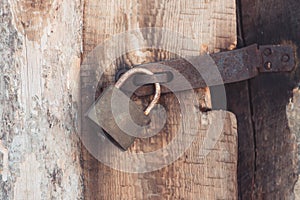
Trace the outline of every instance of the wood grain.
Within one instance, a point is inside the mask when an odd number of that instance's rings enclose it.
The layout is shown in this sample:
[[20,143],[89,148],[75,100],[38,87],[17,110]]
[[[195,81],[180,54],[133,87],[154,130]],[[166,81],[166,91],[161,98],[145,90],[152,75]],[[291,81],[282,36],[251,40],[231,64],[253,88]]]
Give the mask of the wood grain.
[[[177,1],[173,0],[169,1],[147,0],[140,1],[130,0],[123,1],[91,0],[85,0],[84,11],[83,30],[83,61],[97,45],[110,39],[117,34],[139,28],[152,27],[164,28],[193,40],[192,46],[188,41],[152,32],[138,32],[125,39],[124,44],[129,45],[135,45],[135,50],[126,53],[118,58],[107,67],[99,85],[100,91],[108,85],[114,82],[113,77],[118,69],[144,63],[174,58],[180,56],[173,53],[179,51],[185,55],[195,55],[208,52],[216,52],[226,49],[231,49],[235,47],[236,39],[235,2],[231,0],[206,1]],[[236,128],[236,121],[232,115],[222,111],[215,111],[211,113],[197,113],[201,119],[210,118],[219,121],[221,116],[226,116],[224,131],[217,141],[216,146],[207,148],[211,153],[202,160],[200,151],[204,133],[208,132],[204,124],[198,131],[199,137],[186,153],[176,162],[160,170],[143,174],[131,174],[111,169],[102,164],[92,157],[87,151],[83,149],[83,159],[85,194],[85,199],[237,199],[236,172],[237,158],[236,151],[237,145],[235,132]],[[167,122],[163,130],[157,135],[148,139],[138,139],[129,151],[133,152],[149,152],[166,146],[174,138],[181,123],[179,102],[173,94],[168,94],[161,97],[160,104],[164,106],[168,115]],[[198,96],[199,101],[193,103],[199,109],[205,102],[207,94],[207,89],[194,90]],[[171,43],[174,47],[173,51],[162,49],[141,48],[150,44],[156,45]],[[191,113],[186,123],[187,127],[198,127],[191,119],[195,113]],[[135,102],[146,106],[150,98],[140,99],[134,98]],[[114,58],[117,54],[113,51],[106,53]],[[185,98],[189,93],[183,92],[178,94]],[[101,57],[101,62],[105,64],[105,57]],[[83,100],[92,102],[93,98]],[[189,102],[188,97],[185,103]],[[200,120],[201,124],[205,122]],[[209,121],[207,125],[213,122]],[[120,44],[120,48],[124,47]]]
[[248,81],[244,81],[242,82],[234,83],[226,85],[226,92],[228,96],[227,101],[228,106],[228,110],[232,112],[236,115],[238,124],[238,154],[238,191],[239,199],[253,199],[254,189],[255,155],[255,144],[253,128],[252,119],[251,103],[250,96],[248,88]]
[[81,199],[83,192],[80,159],[80,146],[75,124],[78,122],[76,118],[79,96],[79,90],[78,85],[79,81],[80,59],[81,31],[80,25],[82,9],[80,0],[44,1],[13,1],[1,0],[0,5],[0,116],[0,137],[1,141],[0,156],[1,167],[0,194],[0,199]]
[[[285,74],[270,74],[257,77],[249,82],[249,91],[252,108],[252,116],[254,131],[253,140],[254,138],[255,151],[254,166],[255,170],[254,175],[254,189],[249,187],[253,199],[293,199],[294,195],[293,188],[298,177],[297,154],[296,132],[292,132],[297,125],[289,126],[286,107],[290,102],[292,98],[292,92],[299,82],[299,66],[293,73]],[[246,46],[253,43],[264,44],[275,44],[288,43],[299,46],[299,22],[300,16],[298,11],[300,7],[299,1],[293,0],[284,1],[274,0],[261,1],[241,0],[243,37]],[[250,170],[245,166],[245,171]],[[246,151],[243,155],[247,155]],[[248,159],[252,160],[252,156]],[[248,140],[248,138],[243,139]]]

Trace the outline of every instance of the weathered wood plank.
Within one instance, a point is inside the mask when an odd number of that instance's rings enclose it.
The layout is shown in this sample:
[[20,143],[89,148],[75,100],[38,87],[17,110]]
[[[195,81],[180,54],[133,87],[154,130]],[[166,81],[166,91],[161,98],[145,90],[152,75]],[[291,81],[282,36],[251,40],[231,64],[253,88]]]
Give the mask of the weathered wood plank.
[[[197,55],[204,52],[215,52],[225,49],[231,49],[235,47],[236,39],[235,2],[231,0],[205,1],[177,1],[163,1],[153,0],[149,1],[121,0],[112,2],[105,0],[98,1],[92,0],[85,0],[84,15],[83,49],[85,57],[100,43],[119,33],[133,29],[149,27],[160,27],[193,39],[192,45],[185,40],[178,41],[177,38],[169,37],[148,31],[145,35],[141,32],[131,36],[125,45],[135,45],[137,49],[122,56],[109,66],[105,73],[101,87],[104,87],[112,82],[116,69],[137,64],[168,59],[178,56],[173,54],[178,50],[185,55]],[[226,114],[225,130],[220,136],[215,148],[208,145],[207,149],[213,151],[204,159],[200,159],[202,154],[198,153],[201,148],[205,126],[196,131],[200,134],[197,142],[176,162],[158,171],[141,174],[132,174],[110,169],[96,160],[84,150],[85,199],[205,199],[236,199],[237,194],[236,181],[236,150],[235,121],[233,116]],[[181,123],[180,116],[180,108],[176,97],[170,93],[161,97],[160,103],[165,106],[168,114],[167,123],[163,130],[157,135],[149,139],[138,139],[130,150],[132,152],[149,152],[166,146],[176,135]],[[149,41],[156,45],[167,43],[175,44],[171,51],[152,49],[142,49],[144,45],[149,45]],[[194,105],[198,107],[206,103],[207,95],[207,90],[198,89],[197,94],[200,101]],[[194,124],[192,119],[195,113],[190,113],[184,126],[191,127],[196,127],[205,121]],[[206,116],[210,117],[220,115],[224,112],[219,111],[208,114],[204,113],[199,115],[202,119]],[[186,103],[189,99],[189,93],[184,92],[177,95],[187,98]],[[150,98],[141,101],[136,100],[141,104],[146,105]],[[113,57],[115,52],[109,52]],[[219,121],[217,117],[215,121]]]
[[81,199],[83,193],[81,173],[79,141],[76,132],[76,120],[79,92],[78,86],[79,80],[81,33],[81,19],[82,8],[79,0],[45,1],[13,1],[0,0],[0,114],[1,162],[0,199]]
[[228,110],[234,113],[237,117],[238,137],[238,190],[239,199],[252,199],[253,197],[254,184],[255,158],[255,140],[253,130],[251,110],[250,96],[248,88],[248,81],[245,81],[226,85],[226,89],[227,97]]
[[[297,178],[297,149],[296,145],[295,132],[291,132],[291,127],[288,126],[288,121],[286,107],[289,103],[292,96],[292,90],[299,82],[299,67],[293,74],[271,74],[258,77],[250,81],[251,99],[253,110],[254,134],[256,150],[255,165],[255,190],[253,191],[254,199],[289,199],[294,197],[293,189]],[[241,0],[242,10],[242,20],[244,37],[246,46],[252,43],[265,44],[279,44],[289,40],[299,46],[299,21],[300,17],[299,13],[300,3],[296,0],[281,1],[277,0],[271,0],[263,1]]]
[[[238,185],[238,199],[253,199],[255,162],[255,142],[252,119],[251,99],[251,95],[249,89],[249,81],[245,81],[226,85],[227,103],[227,109],[235,114],[237,118],[238,132]],[[241,1],[236,1],[237,7],[237,32],[238,44],[237,44],[239,48],[245,47],[245,44],[243,36],[241,5]]]
[[[237,138],[236,129],[233,125],[236,123],[234,115],[225,112],[215,111],[207,114],[208,124],[204,125],[203,120],[202,130],[198,133],[199,135],[190,148],[184,154],[181,158],[172,164],[159,170],[152,172],[135,174],[122,172],[113,169],[102,165],[92,165],[99,168],[95,169],[88,168],[90,174],[86,181],[88,192],[95,192],[85,194],[86,199],[105,199],[109,200],[118,199],[188,199],[236,199],[237,194],[236,171],[236,166],[237,148],[235,142]],[[222,120],[221,115],[226,116],[224,130],[221,135],[217,144],[211,149],[206,149],[207,151],[211,150],[210,154],[204,158],[201,157],[201,146],[203,139],[207,133],[207,128],[214,121]],[[152,139],[150,150],[161,148],[162,143],[170,141],[161,141],[161,138]],[[146,149],[145,141],[143,145],[136,144],[135,148],[140,150],[144,148],[149,151],[149,147]],[[174,130],[173,125],[168,125],[163,134],[167,134],[168,129]],[[92,177],[95,173],[96,177]],[[140,163],[136,163],[138,166]]]
[[[252,81],[251,82],[254,126],[255,128],[256,155],[255,160],[255,186],[254,195],[256,199],[277,198],[285,199],[290,198],[294,195],[293,192],[294,185],[297,179],[297,148],[295,135],[290,130],[288,126],[288,121],[286,113],[286,107],[292,95],[288,91],[292,90],[291,85],[285,84],[289,82],[286,76],[278,75],[272,75],[270,76],[262,76]],[[264,87],[261,86],[263,82]]]
[[[290,101],[287,107],[287,115],[289,127],[292,133],[296,135],[297,136],[298,150],[298,161],[299,159],[299,147],[300,135],[299,137],[300,131],[299,132],[300,124],[300,87],[296,87],[293,91],[293,97]],[[296,200],[300,199],[300,185],[299,177],[294,189],[295,197]],[[299,171],[299,166],[298,169]]]

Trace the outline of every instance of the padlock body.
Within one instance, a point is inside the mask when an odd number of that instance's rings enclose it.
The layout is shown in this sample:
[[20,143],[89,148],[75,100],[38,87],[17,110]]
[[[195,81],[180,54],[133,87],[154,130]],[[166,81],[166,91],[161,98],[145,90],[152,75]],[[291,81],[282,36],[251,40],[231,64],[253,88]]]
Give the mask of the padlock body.
[[[144,114],[143,110],[136,104],[127,96],[120,90],[113,86],[110,86],[100,95],[93,105],[86,114],[86,116],[99,126],[105,130],[106,132],[113,140],[112,142],[117,143],[123,150],[127,150],[131,146],[135,139],[135,137],[127,133],[132,131],[132,132],[141,130],[135,127],[145,126],[150,123],[150,118]],[[137,125],[135,126],[131,125],[133,121]],[[128,110],[123,108],[127,106]]]

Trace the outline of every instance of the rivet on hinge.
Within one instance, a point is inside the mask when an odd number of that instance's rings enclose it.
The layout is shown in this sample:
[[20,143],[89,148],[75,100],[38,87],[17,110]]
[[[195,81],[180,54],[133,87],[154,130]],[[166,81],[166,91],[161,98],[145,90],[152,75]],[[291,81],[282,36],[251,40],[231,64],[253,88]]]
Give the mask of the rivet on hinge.
[[271,70],[272,68],[272,63],[271,62],[267,62],[264,64],[264,68],[267,70]]
[[289,55],[286,54],[282,56],[281,61],[284,62],[288,62],[290,59]]
[[269,56],[273,53],[272,52],[270,48],[266,48],[263,53],[264,53],[265,56]]

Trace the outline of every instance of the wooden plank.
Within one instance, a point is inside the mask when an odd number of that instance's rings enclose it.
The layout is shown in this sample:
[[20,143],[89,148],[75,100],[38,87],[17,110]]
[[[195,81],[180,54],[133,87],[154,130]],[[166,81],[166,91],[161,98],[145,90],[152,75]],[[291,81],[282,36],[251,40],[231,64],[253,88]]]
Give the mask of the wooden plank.
[[[254,183],[255,161],[255,142],[252,119],[251,99],[250,95],[249,86],[249,81],[245,81],[226,85],[227,103],[227,109],[235,114],[237,118],[238,132],[238,173],[238,199],[253,199],[254,189]],[[239,48],[245,47],[245,44],[243,36],[242,18],[241,7],[241,3],[239,0],[235,3],[237,3],[237,32],[238,44],[237,44]]]
[[[299,70],[290,74],[270,74],[261,76],[250,81],[251,101],[253,109],[254,134],[256,150],[255,163],[255,182],[254,199],[288,199],[294,196],[293,189],[298,176],[297,169],[297,149],[295,136],[288,125],[288,120],[286,112],[286,107],[289,103],[292,96],[292,91],[299,81]],[[249,0],[241,0],[242,10],[242,20],[244,37],[246,46],[252,43],[265,44],[279,44],[289,40],[299,46],[299,21],[300,17],[299,12],[300,5],[299,1],[295,0],[282,1],[278,0],[255,1]]]
[[251,107],[249,92],[248,87],[248,81],[244,81],[242,82],[234,83],[226,85],[226,89],[228,110],[234,113],[237,118],[238,136],[238,191],[239,199],[253,199],[254,183],[255,159],[255,141],[252,122]]
[[[201,52],[215,52],[225,49],[231,49],[235,47],[236,37],[235,2],[231,0],[221,1],[192,1],[174,0],[161,2],[157,0],[145,1],[126,0],[128,1],[85,0],[84,16],[83,48],[85,57],[100,43],[119,33],[133,29],[149,27],[158,27],[167,29],[193,39],[193,45],[188,44],[185,40],[179,41],[175,38],[170,38],[150,32],[146,34],[138,33],[130,37],[125,45],[134,45],[138,48],[144,47],[148,37],[155,45],[166,42],[174,44],[174,49],[179,50],[186,55],[197,55]],[[233,116],[226,114],[225,130],[220,136],[215,148],[206,147],[213,152],[203,160],[198,152],[201,147],[201,142],[196,142],[178,161],[158,171],[141,174],[132,174],[110,169],[96,160],[84,150],[84,161],[85,199],[198,199],[236,199],[237,192],[236,183],[236,150],[235,121]],[[157,135],[149,139],[138,139],[130,150],[132,152],[147,152],[164,147],[175,137],[181,123],[179,103],[174,95],[168,94],[161,97],[160,103],[165,106],[168,114],[167,123],[163,130]],[[105,72],[101,88],[113,82],[113,76],[118,68],[137,64],[169,59],[177,56],[170,51],[145,49],[141,48],[125,54],[112,63]],[[199,101],[194,105],[198,107],[207,103],[208,96],[207,89],[198,89],[197,93]],[[184,126],[191,127],[197,127],[198,121],[195,125],[192,119],[194,113],[190,113]],[[221,115],[221,110],[208,114],[204,113],[199,115],[203,118]],[[141,100],[134,99],[142,105],[146,105],[150,98]],[[189,102],[189,93],[184,92],[177,95],[188,98],[185,102]],[[206,129],[204,125],[202,130],[198,130],[200,141]],[[114,52],[109,52],[113,56]]]
[[0,0],[0,7],[0,120],[0,169],[0,199],[78,199],[82,198],[83,191],[81,173],[79,141],[76,131],[76,121],[79,92],[78,88],[80,64],[81,30],[81,15],[82,9],[80,0],[44,1],[15,1]]
[[[289,127],[292,133],[296,135],[297,137],[298,148],[299,148],[299,144],[300,138],[299,134],[300,122],[300,88],[298,87],[296,87],[293,91],[293,97],[290,101],[289,105],[287,107],[287,115]],[[298,176],[298,180],[296,184],[295,185],[294,191],[295,195],[295,199],[300,199],[300,187],[299,174]],[[299,158],[299,154],[298,152],[298,156]]]
[[[211,123],[216,120],[222,120],[219,115],[226,115],[224,131],[220,137],[218,142],[211,151],[209,155],[201,159],[200,149],[203,142],[202,138],[208,133],[205,125],[202,126],[203,130],[198,133],[200,137],[194,141],[193,145],[184,154],[181,158],[172,164],[157,171],[145,173],[128,173],[119,171],[98,163],[98,165],[89,166],[89,176],[85,176],[87,180],[86,181],[87,192],[93,191],[94,193],[85,193],[85,199],[106,199],[110,200],[117,199],[187,199],[236,199],[237,194],[236,171],[236,162],[237,150],[235,142],[237,138],[236,129],[233,125],[236,123],[234,115],[219,111],[210,113],[207,117]],[[150,150],[161,148],[162,143],[169,142],[172,138],[162,141],[161,137],[151,139],[151,147],[149,147],[150,142],[143,142],[143,144],[136,144],[134,148],[142,151]],[[168,125],[162,134],[171,134],[170,129],[174,132],[174,125]],[[94,170],[90,168],[98,166]]]
[[[293,88],[288,84],[289,80],[283,75],[273,75],[269,76],[262,76],[252,81],[251,82],[253,111],[255,130],[256,151],[255,164],[255,197],[259,199],[272,198],[286,198],[292,196],[295,182],[297,179],[297,149],[295,137],[288,127],[288,120],[286,114],[286,106],[289,102],[290,97],[289,91]],[[264,88],[260,87],[264,82]]]

